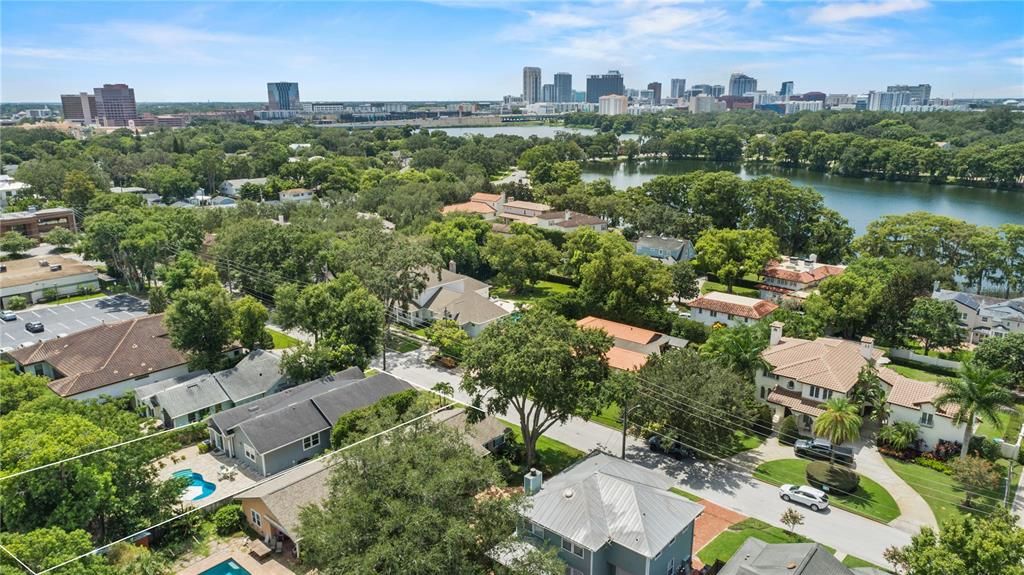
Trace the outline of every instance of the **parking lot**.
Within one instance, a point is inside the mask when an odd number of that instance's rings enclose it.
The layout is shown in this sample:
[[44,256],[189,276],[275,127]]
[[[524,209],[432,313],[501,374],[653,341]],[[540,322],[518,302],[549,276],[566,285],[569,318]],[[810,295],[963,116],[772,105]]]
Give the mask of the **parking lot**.
[[[107,322],[115,322],[147,314],[148,304],[144,301],[126,294],[14,312],[18,320],[0,323],[2,334],[0,338],[0,348],[11,348],[74,333]],[[44,326],[44,331],[40,333],[31,333],[25,330],[26,322],[41,322]]]

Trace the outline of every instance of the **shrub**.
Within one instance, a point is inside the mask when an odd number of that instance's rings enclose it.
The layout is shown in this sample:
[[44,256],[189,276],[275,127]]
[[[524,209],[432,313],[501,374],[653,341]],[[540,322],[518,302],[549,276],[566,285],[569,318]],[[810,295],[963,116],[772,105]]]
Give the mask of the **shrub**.
[[1018,455],[1017,460],[1019,464],[1024,465],[1024,448],[1022,448],[1018,451]]
[[944,473],[946,475],[952,475],[953,471],[950,465],[942,461],[926,456],[920,456],[913,459],[913,463],[925,467]]
[[754,416],[751,425],[751,430],[759,436],[766,437],[771,434],[772,428],[772,424],[773,412],[772,408],[767,405],[762,404],[755,408]]
[[50,287],[43,290],[42,294],[44,299],[47,301],[51,301],[55,300],[59,297],[59,293],[57,288]]
[[1001,455],[999,446],[994,440],[987,438],[975,436],[971,440],[968,452],[971,455],[982,458],[989,461],[996,461]]
[[229,535],[241,530],[243,526],[244,516],[240,505],[236,504],[229,504],[220,508],[213,514],[212,518],[216,531],[220,535]]
[[828,487],[830,491],[848,494],[855,492],[859,485],[859,474],[847,468],[839,466],[832,466],[827,462],[817,461],[808,464],[806,470],[806,477],[810,485],[817,488]]
[[958,457],[960,453],[962,445],[960,442],[951,442],[940,439],[931,455],[936,459],[943,461],[947,461],[954,457]]
[[202,454],[208,453],[210,450],[210,445],[208,441],[203,441],[198,444],[197,447],[199,453]]
[[798,425],[795,417],[791,415],[786,417],[781,421],[779,429],[779,442],[784,445],[793,445],[800,437],[798,429]]
[[18,295],[8,298],[8,308],[15,311],[22,310],[26,308],[28,304],[28,300],[23,296],[16,296]]
[[905,450],[913,444],[917,437],[919,429],[917,425],[911,422],[900,422],[895,424],[886,426],[881,429],[878,434],[878,443],[900,451]]
[[706,342],[710,333],[710,329],[702,323],[689,319],[683,318],[679,318],[673,322],[672,333],[673,336],[683,338],[694,344],[701,344]]

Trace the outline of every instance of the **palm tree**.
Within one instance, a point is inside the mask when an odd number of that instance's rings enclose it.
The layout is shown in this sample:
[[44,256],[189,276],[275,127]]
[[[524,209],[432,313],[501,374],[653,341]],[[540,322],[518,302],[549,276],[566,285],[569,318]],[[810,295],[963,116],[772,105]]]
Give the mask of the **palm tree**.
[[869,407],[872,409],[872,418],[881,424],[887,420],[890,410],[885,389],[878,374],[874,360],[870,360],[860,371],[855,385],[848,394],[849,400],[860,407],[862,416],[865,409]]
[[[813,431],[818,436],[827,438],[835,447],[847,442],[852,441],[859,437],[862,421],[859,407],[844,397],[836,397],[827,401],[822,405],[825,410],[814,422]],[[830,463],[834,464],[834,452]]]
[[965,428],[960,457],[965,459],[969,450],[969,446],[974,430],[974,423],[978,417],[991,421],[997,421],[999,410],[1003,407],[1011,408],[1013,404],[1013,396],[1006,387],[1009,377],[1008,373],[1002,370],[994,370],[974,361],[963,363],[958,379],[945,379],[940,382],[943,392],[934,402],[939,409],[953,404],[959,408],[953,420],[956,425],[964,424]]
[[878,439],[892,448],[899,451],[903,451],[913,443],[917,438],[919,427],[916,423],[903,421],[884,427],[878,432]]
[[713,359],[748,380],[753,381],[756,373],[764,364],[760,354],[767,347],[768,338],[764,329],[759,326],[739,326],[730,328],[718,330],[713,333],[711,337],[701,348],[701,355]]

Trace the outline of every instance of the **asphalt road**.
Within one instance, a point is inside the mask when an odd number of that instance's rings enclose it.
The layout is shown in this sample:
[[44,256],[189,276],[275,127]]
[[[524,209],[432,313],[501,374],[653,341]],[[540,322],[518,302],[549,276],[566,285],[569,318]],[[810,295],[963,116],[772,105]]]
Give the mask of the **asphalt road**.
[[[16,312],[18,320],[7,322],[0,322],[0,348],[7,349],[54,338],[60,335],[68,335],[106,322],[109,323],[146,315],[148,304],[144,301],[126,294],[58,305],[37,307]],[[26,331],[24,326],[28,322],[41,322],[44,326],[44,331],[36,334]]]

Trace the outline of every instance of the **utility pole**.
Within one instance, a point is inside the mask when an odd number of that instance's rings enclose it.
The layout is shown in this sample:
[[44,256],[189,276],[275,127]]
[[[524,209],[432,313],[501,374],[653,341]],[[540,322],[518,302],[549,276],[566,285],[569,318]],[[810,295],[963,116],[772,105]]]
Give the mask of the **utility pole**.
[[1008,509],[1012,507],[1013,501],[1009,500],[1009,495],[1011,491],[1010,488],[1011,487],[1013,467],[1015,462],[1013,459],[1009,459],[1008,469],[1006,483],[1004,491],[1004,504]]
[[621,453],[621,457],[625,462],[626,458],[626,452],[625,454],[627,435],[628,421],[629,405],[624,393],[622,409],[622,434]]

